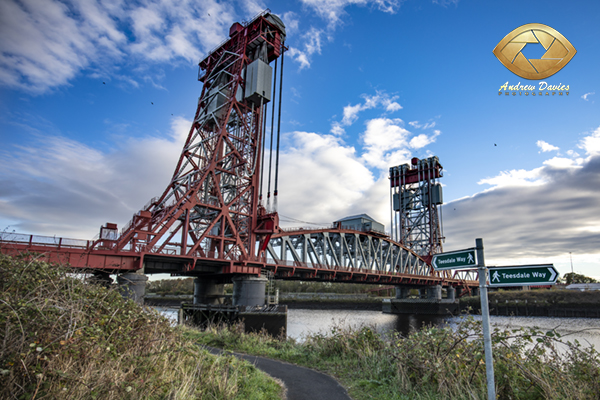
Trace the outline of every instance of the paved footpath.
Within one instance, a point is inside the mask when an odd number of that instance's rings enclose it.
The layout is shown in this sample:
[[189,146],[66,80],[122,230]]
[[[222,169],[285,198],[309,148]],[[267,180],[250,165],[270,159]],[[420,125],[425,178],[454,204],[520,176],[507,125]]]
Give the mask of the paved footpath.
[[[232,353],[237,357],[248,361],[253,364],[258,368],[271,376],[280,380],[284,383],[287,390],[286,400],[352,400],[347,393],[346,389],[330,376],[307,368],[298,366],[284,362],[261,357],[248,355],[237,353]],[[217,355],[226,351],[208,346],[202,346],[210,352]]]

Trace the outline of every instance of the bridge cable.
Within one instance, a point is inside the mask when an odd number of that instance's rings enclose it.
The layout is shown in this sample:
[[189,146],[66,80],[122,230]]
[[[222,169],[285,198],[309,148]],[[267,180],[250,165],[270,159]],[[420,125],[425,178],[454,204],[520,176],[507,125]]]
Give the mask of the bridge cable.
[[264,162],[266,142],[266,127],[267,113],[268,107],[264,107],[264,110],[261,104],[263,127],[262,125],[261,139],[262,143],[261,160],[260,180],[259,187],[259,203],[263,202],[262,201],[263,194],[264,172]]
[[276,94],[277,74],[277,58],[275,61],[274,83],[273,86],[273,101],[271,126],[270,135],[270,146],[269,163],[268,182],[267,205],[267,211],[269,211],[270,203],[271,178],[271,171],[273,143],[274,120],[275,112],[275,98]]
[[279,159],[280,137],[281,114],[282,96],[283,77],[284,55],[284,51],[282,51],[281,56],[282,63],[281,63],[279,95],[278,125],[277,130],[277,139],[276,158],[275,175],[274,198],[274,205],[275,211],[277,208],[278,183],[278,173]]

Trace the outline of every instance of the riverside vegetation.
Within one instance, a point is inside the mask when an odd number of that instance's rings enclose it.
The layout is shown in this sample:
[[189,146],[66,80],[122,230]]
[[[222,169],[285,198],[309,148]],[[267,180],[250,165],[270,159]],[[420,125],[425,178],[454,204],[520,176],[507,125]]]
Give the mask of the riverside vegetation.
[[[277,339],[264,334],[244,333],[243,327],[212,326],[202,332],[190,329],[185,333],[189,338],[208,345],[281,360],[317,369],[334,376],[344,385],[354,400],[382,399],[487,399],[486,374],[481,329],[481,324],[470,317],[465,317],[457,327],[427,327],[406,337],[396,335],[384,339],[368,326],[353,330],[335,327],[330,332],[310,335],[302,342]],[[495,329],[492,336],[497,394],[499,399],[600,399],[600,355],[595,349],[583,346],[577,342],[563,342],[557,332],[526,328],[507,330]]]
[[85,282],[82,277],[73,275],[71,270],[29,258],[10,258],[0,254],[0,398],[5,399],[245,399],[268,400],[281,398],[282,389],[277,383],[250,364],[230,356],[213,356],[185,336],[182,329],[171,327],[167,319],[130,301],[125,301],[116,290]]
[[[370,326],[350,331],[335,326],[330,332],[308,336],[302,343],[274,338],[264,334],[245,334],[242,326],[209,328],[203,332],[187,327],[172,328],[166,319],[123,299],[116,291],[85,283],[70,270],[34,260],[0,257],[0,399],[279,399],[282,395],[281,388],[254,367],[231,356],[214,357],[200,347],[199,343],[275,358],[321,370],[338,378],[348,389],[353,399],[486,399],[484,358],[480,324],[468,317],[456,327],[425,328],[407,337],[396,336],[382,338]],[[500,399],[600,399],[600,355],[592,348],[586,348],[577,343],[563,343],[557,332],[532,329],[516,329],[506,331],[494,330],[493,339],[497,392]]]

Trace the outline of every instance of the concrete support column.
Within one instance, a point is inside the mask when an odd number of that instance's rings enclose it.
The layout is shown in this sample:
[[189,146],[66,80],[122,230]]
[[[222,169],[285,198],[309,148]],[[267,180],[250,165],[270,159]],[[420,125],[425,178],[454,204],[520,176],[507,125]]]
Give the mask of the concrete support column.
[[266,287],[267,279],[262,277],[252,276],[239,276],[233,278],[233,289],[232,304],[235,306],[239,305],[250,306],[254,306],[256,305],[261,306],[265,304]]
[[194,279],[194,295],[193,304],[210,304],[212,305],[223,304],[224,294],[224,284],[219,284],[214,280],[199,278]]
[[440,301],[442,297],[442,289],[441,285],[434,285],[436,286],[431,286],[427,288],[427,298],[431,300],[433,300]]
[[474,296],[479,296],[479,288],[477,287],[473,288],[471,288],[471,295]]
[[395,292],[396,290],[395,297],[397,299],[404,299],[409,297],[410,295],[411,288],[409,287],[401,286],[397,286],[399,287],[395,287]]
[[126,273],[118,276],[117,281],[121,295],[126,299],[130,299],[134,301],[139,304],[144,304],[145,288],[148,277],[142,273]]
[[454,301],[456,298],[456,291],[454,287],[450,286],[448,286],[446,290],[447,292],[447,299],[450,300]]

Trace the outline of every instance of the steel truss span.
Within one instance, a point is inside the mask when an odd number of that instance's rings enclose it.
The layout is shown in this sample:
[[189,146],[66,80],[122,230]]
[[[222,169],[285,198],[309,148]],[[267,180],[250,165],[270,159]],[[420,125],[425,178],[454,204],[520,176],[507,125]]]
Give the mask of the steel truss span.
[[435,272],[426,260],[411,250],[384,236],[359,231],[336,229],[318,229],[316,230],[300,230],[283,232],[272,236],[266,250],[265,268],[274,272],[274,278],[331,281],[346,281],[370,283],[427,285],[436,284],[471,285],[477,278],[476,270],[457,271],[453,273],[449,271]]

